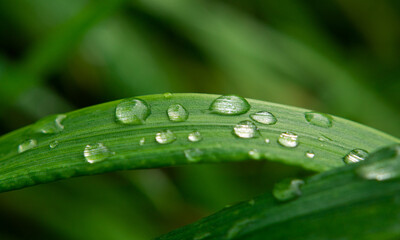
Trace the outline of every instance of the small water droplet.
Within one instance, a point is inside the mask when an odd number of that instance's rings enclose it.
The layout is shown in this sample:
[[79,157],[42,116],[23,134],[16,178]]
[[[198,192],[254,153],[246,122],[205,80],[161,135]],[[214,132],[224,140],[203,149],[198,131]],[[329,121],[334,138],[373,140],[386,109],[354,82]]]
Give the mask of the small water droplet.
[[146,139],[144,137],[140,139],[139,144],[141,146],[143,146],[145,143]]
[[193,132],[188,135],[188,140],[192,142],[197,142],[202,140],[202,137],[200,132],[196,131]]
[[190,149],[184,150],[184,154],[186,158],[189,162],[197,162],[201,160],[203,156],[204,152],[197,148],[192,148],[194,149]]
[[56,139],[55,141],[52,141],[49,145],[50,148],[53,149],[57,147],[59,143]]
[[167,92],[163,94],[164,98],[168,99],[172,98],[173,94],[169,92]]
[[202,240],[212,235],[211,234],[210,232],[206,232],[204,233],[196,234],[193,239],[194,240]]
[[365,160],[365,159],[368,155],[368,152],[362,149],[354,149],[348,153],[343,159],[343,160],[346,164],[350,164],[359,162]]
[[255,149],[250,150],[248,153],[248,157],[249,155],[250,159],[256,160],[260,160],[262,157],[262,155],[259,150]]
[[114,153],[109,150],[103,143],[96,143],[98,144],[90,145],[86,145],[85,149],[83,154],[87,162],[92,164],[95,163],[100,162],[108,158],[114,154]]
[[278,139],[278,143],[283,146],[285,147],[292,148],[297,147],[299,143],[298,140],[298,135],[295,134],[290,132],[283,132],[285,133],[281,133]]
[[333,118],[330,115],[322,113],[316,112],[309,112],[305,113],[305,118],[307,121],[308,122],[313,125],[326,128],[332,127]]
[[315,157],[315,153],[311,151],[307,151],[309,152],[306,152],[305,156],[308,158],[312,158],[311,159]]
[[286,201],[294,199],[302,195],[301,189],[300,189],[303,184],[304,186],[304,181],[300,179],[286,179],[274,185],[273,192],[273,196],[279,201]]
[[177,122],[183,122],[187,120],[189,115],[188,111],[181,105],[179,104],[174,104],[170,105],[167,111],[168,117],[170,121]]
[[244,219],[237,222],[228,230],[227,235],[227,239],[231,239],[235,237],[246,227],[254,220],[250,219]]
[[116,119],[120,122],[124,124],[130,124],[134,125],[143,124],[151,112],[149,105],[144,101],[136,98],[129,98],[131,99],[126,99],[122,101],[117,105],[115,113],[116,115]]
[[234,128],[234,134],[239,137],[242,138],[254,138],[258,136],[259,135],[258,130],[255,124],[251,121],[246,120],[238,123]]
[[64,130],[64,126],[63,126],[62,122],[67,116],[63,114],[58,114],[60,115],[54,115],[46,117],[34,124],[33,128],[34,128],[36,132],[40,132],[44,134],[53,134],[61,132]]
[[174,142],[176,140],[176,136],[175,135],[172,131],[168,130],[164,130],[162,131],[157,133],[155,138],[158,143],[163,144],[168,144]]
[[250,118],[259,123],[268,125],[272,125],[276,124],[277,120],[275,116],[271,113],[266,111],[261,111],[250,115]]
[[242,97],[235,95],[225,95],[219,97],[212,102],[209,109],[212,113],[223,115],[240,115],[245,113],[249,111],[250,107],[250,105],[247,101],[247,100]]
[[18,146],[18,153],[21,153],[27,151],[36,147],[37,145],[37,140],[33,139],[28,139],[30,140],[25,141]]
[[267,138],[263,141],[267,144],[271,143],[270,142],[270,139]]

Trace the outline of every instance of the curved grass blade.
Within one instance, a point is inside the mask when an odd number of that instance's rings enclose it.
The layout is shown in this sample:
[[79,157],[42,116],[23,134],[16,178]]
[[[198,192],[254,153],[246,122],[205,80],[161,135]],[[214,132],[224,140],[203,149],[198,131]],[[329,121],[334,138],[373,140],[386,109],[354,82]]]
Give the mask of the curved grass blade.
[[[363,163],[350,165],[317,175],[308,179],[301,188],[301,196],[286,202],[279,202],[269,194],[264,195],[249,201],[238,204],[203,219],[197,222],[171,232],[159,238],[160,240],[189,239],[205,240],[218,239],[244,239],[248,240],[267,239],[398,239],[400,235],[399,213],[400,209],[400,160],[400,144],[380,150]],[[387,176],[387,179],[375,178],[378,176]]]
[[[71,177],[127,169],[152,168],[195,163],[240,161],[250,159],[267,159],[300,166],[317,171],[322,171],[344,165],[343,157],[354,148],[363,149],[370,152],[380,147],[399,142],[396,138],[359,124],[336,117],[325,115],[318,115],[310,120],[310,111],[303,109],[249,99],[247,104],[244,99],[232,95],[214,102],[219,96],[208,94],[166,94],[144,96],[128,100],[121,100],[98,105],[62,115],[48,117],[32,125],[10,133],[0,138],[0,192]],[[136,111],[136,115],[125,114],[134,106]],[[306,154],[311,151],[315,155],[311,158]],[[272,124],[271,116],[277,121]],[[231,116],[232,111],[237,113]]]

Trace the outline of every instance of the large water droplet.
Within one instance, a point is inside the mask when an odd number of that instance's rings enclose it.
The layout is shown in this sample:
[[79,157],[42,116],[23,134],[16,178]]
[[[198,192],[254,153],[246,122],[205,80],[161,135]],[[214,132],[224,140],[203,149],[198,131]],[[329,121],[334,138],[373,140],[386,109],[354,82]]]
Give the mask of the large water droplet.
[[253,149],[249,151],[248,154],[249,158],[255,160],[260,160],[262,157],[262,155],[260,151],[256,149]]
[[276,123],[277,121],[276,117],[271,113],[266,111],[261,111],[250,115],[250,118],[259,123],[268,125],[272,125]]
[[305,118],[310,124],[321,127],[328,128],[332,126],[332,124],[333,120],[331,116],[327,114],[315,112],[309,112],[305,113]]
[[213,113],[223,115],[238,115],[243,114],[249,111],[250,107],[250,105],[247,101],[247,100],[242,97],[235,95],[225,95],[219,97],[212,102],[209,108],[209,110]]
[[188,135],[188,140],[192,142],[197,142],[202,140],[202,137],[200,132],[196,131],[193,132]]
[[116,117],[118,121],[124,124],[133,124],[131,125],[143,124],[151,112],[149,105],[144,101],[139,99],[133,98],[128,99],[124,100],[117,105],[116,110]]
[[52,141],[49,145],[50,148],[52,149],[56,148],[59,144],[60,143],[56,140],[54,141]]
[[276,184],[275,185],[273,189],[273,196],[279,201],[286,201],[291,200],[298,197],[302,195],[301,189],[300,189],[303,184],[304,186],[304,181],[300,179],[287,179],[285,180],[280,182]]
[[312,151],[307,151],[305,154],[305,155],[307,158],[311,158],[311,159],[315,157],[315,153]]
[[172,131],[168,130],[164,130],[162,131],[157,133],[155,138],[158,143],[163,144],[168,144],[174,142],[176,140],[176,136],[175,135]]
[[365,179],[372,180],[382,181],[389,180],[395,178],[400,178],[400,144],[383,148],[371,154],[366,161],[369,164],[364,164],[358,167],[356,170],[357,175]]
[[176,122],[183,122],[187,120],[189,115],[188,111],[181,105],[179,104],[174,104],[170,105],[167,111],[168,117],[171,121]]
[[242,138],[253,138],[258,136],[259,135],[258,130],[255,124],[251,121],[246,120],[238,123],[234,128],[234,134],[239,137]]
[[204,233],[200,233],[195,235],[193,239],[194,240],[202,240],[212,235],[211,234],[210,232],[206,232]]
[[34,128],[36,132],[40,132],[46,134],[53,134],[58,133],[64,130],[64,126],[63,126],[62,122],[67,116],[63,114],[58,114],[60,115],[55,115],[49,116],[41,120],[34,124],[33,128]]
[[83,153],[85,158],[88,163],[95,163],[100,162],[108,158],[114,154],[114,153],[109,150],[103,143],[96,143],[98,144],[90,145],[86,145],[86,146]]
[[18,146],[18,153],[21,153],[27,151],[36,147],[37,145],[37,140],[33,139],[28,139],[30,140],[25,141]]
[[188,149],[184,151],[184,152],[186,159],[190,162],[197,162],[201,160],[204,154],[203,151],[197,148],[192,148],[194,149]]
[[226,234],[227,239],[231,239],[235,237],[247,226],[252,222],[255,220],[249,219],[244,219],[237,222],[228,230],[227,235]]
[[281,133],[278,139],[278,143],[283,146],[285,147],[292,148],[297,147],[299,143],[298,140],[298,135],[295,134],[290,132],[283,132],[285,133]]
[[355,149],[351,151],[343,158],[343,160],[346,164],[350,164],[359,162],[365,160],[365,159],[368,155],[368,153],[366,150],[360,149]]

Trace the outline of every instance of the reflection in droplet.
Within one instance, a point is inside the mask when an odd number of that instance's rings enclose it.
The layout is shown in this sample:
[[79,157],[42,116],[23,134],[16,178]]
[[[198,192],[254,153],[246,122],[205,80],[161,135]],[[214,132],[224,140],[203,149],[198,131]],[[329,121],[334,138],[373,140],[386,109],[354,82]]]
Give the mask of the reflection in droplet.
[[181,105],[179,104],[174,104],[170,105],[167,111],[168,117],[170,121],[177,122],[183,122],[187,120],[189,115],[188,111]]
[[172,131],[168,130],[164,130],[157,133],[155,138],[158,143],[163,144],[168,144],[174,142],[176,140],[176,136],[175,135]]
[[196,131],[192,132],[188,135],[188,140],[192,142],[197,142],[202,140],[202,137],[200,132]]
[[250,105],[247,101],[247,100],[242,97],[235,95],[225,95],[219,97],[212,102],[209,109],[212,113],[223,115],[238,115],[243,114],[249,111],[250,107]]
[[354,149],[348,153],[343,159],[343,160],[346,164],[350,164],[359,162],[365,160],[365,159],[368,155],[368,152],[362,149]]
[[103,161],[113,155],[114,153],[109,150],[103,143],[96,143],[98,144],[90,145],[86,145],[85,149],[83,154],[87,162],[92,164],[95,163]]
[[261,111],[250,115],[250,118],[257,122],[262,124],[271,125],[276,124],[277,120],[275,116],[271,113],[266,111]]
[[36,147],[37,145],[37,140],[35,139],[30,139],[26,141],[25,141],[18,146],[18,153],[21,153],[27,151]]
[[295,134],[290,132],[283,132],[285,133],[281,133],[278,139],[278,143],[283,146],[285,147],[292,148],[297,147],[299,143],[298,140],[298,135]]
[[238,123],[234,128],[234,134],[239,137],[242,138],[253,138],[258,136],[259,134],[256,126],[253,122],[246,120]]
[[144,101],[140,99],[132,98],[128,99],[126,99],[122,101],[117,105],[115,115],[116,113],[116,119],[120,122],[124,124],[132,124],[130,125],[144,124],[145,121],[150,114],[151,112],[149,105]]

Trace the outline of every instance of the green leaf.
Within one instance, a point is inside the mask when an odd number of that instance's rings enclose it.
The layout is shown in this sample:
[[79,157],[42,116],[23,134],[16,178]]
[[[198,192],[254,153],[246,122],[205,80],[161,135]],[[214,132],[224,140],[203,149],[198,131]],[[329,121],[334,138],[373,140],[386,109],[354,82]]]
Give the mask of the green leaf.
[[[107,103],[56,116],[51,116],[41,120],[35,124],[10,133],[0,138],[0,192],[71,177],[127,169],[152,168],[193,163],[241,161],[249,159],[267,159],[300,166],[317,171],[321,171],[344,165],[343,157],[353,149],[362,149],[371,152],[383,146],[400,142],[396,138],[353,122],[336,117],[311,112],[314,117],[310,119],[310,111],[303,109],[249,99],[247,104],[243,98],[233,95],[220,98],[216,95],[204,94],[166,94],[162,95],[151,95]],[[167,113],[170,105],[180,104],[189,114],[186,121],[170,121]],[[307,157],[307,153],[312,151],[315,156]],[[276,122],[271,121],[271,116],[276,117]],[[123,108],[116,109],[119,103]]]
[[[212,215],[192,224],[176,230],[159,238],[163,240],[208,239],[244,239],[248,240],[265,239],[398,239],[400,235],[399,215],[400,207],[400,169],[399,165],[400,159],[400,144],[382,149],[374,154],[364,162],[340,168],[314,176],[306,180],[301,189],[301,196],[294,200],[284,202],[280,202],[269,194],[261,196],[247,202],[243,202]],[[384,179],[370,177],[372,176],[390,176]]]

